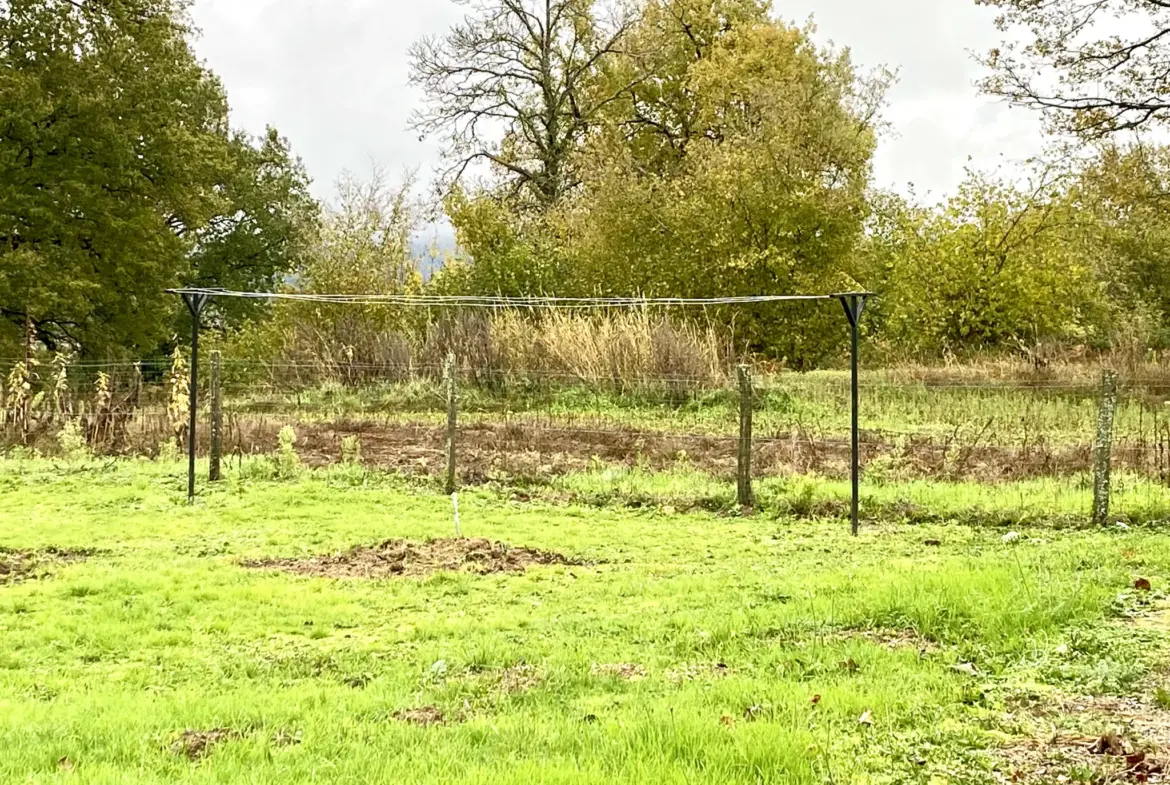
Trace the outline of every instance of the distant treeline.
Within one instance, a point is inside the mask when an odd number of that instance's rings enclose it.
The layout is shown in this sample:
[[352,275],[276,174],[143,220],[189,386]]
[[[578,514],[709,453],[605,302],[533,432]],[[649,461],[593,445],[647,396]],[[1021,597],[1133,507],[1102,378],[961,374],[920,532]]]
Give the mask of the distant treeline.
[[[999,351],[1038,353],[1050,345],[1141,353],[1168,345],[1170,149],[1098,134],[1009,176],[975,172],[942,204],[926,205],[873,188],[872,164],[890,72],[858,70],[846,51],[819,47],[813,29],[782,24],[763,0],[641,0],[611,8],[592,0],[484,2],[445,35],[420,41],[411,51],[412,77],[426,97],[410,124],[446,142],[439,203],[456,231],[458,250],[420,261],[411,240],[434,214],[414,197],[413,183],[345,177],[331,205],[313,201],[302,165],[275,129],[258,139],[230,129],[225,90],[192,53],[186,4],[177,0],[120,0],[116,3],[14,0],[0,9],[0,355],[58,352],[97,357],[168,354],[189,317],[163,289],[181,284],[259,290],[289,286],[315,292],[707,296],[871,290],[879,294],[865,319],[869,350],[888,358],[933,359]],[[312,351],[326,359],[391,346],[390,332],[421,346],[435,332],[438,314],[397,314],[370,308],[310,308],[223,300],[206,312],[206,325],[237,352],[262,359]],[[835,309],[795,305],[712,310],[697,317],[731,352],[756,351],[801,369],[836,362],[844,347],[843,316]]]

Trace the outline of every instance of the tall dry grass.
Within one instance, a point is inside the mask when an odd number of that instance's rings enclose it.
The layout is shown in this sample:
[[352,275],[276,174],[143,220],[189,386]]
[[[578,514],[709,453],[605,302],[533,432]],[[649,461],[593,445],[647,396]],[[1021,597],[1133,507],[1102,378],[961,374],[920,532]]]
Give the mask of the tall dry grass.
[[601,385],[613,390],[684,389],[720,386],[726,383],[735,358],[730,338],[714,326],[679,320],[645,310],[592,314],[557,311],[533,316],[513,310],[489,314],[458,314],[432,324],[424,354],[429,364],[450,351],[456,355],[465,373],[484,382],[544,380]]
[[316,308],[299,318],[282,317],[280,335],[266,334],[266,340],[237,342],[227,350],[235,361],[262,369],[281,381],[357,383],[437,377],[449,352],[457,357],[463,377],[473,384],[489,386],[530,383],[583,383],[620,391],[698,389],[725,385],[731,374],[735,355],[729,333],[713,325],[697,323],[646,310],[616,311],[603,313],[454,310],[394,319],[380,318],[362,319],[357,312],[339,313],[335,322],[324,309]]

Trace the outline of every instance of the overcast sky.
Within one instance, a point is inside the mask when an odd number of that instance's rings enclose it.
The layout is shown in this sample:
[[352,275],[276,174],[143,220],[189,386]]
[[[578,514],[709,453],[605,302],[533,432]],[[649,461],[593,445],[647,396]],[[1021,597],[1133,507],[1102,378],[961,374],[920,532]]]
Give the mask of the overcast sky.
[[[417,168],[424,178],[433,171],[437,147],[406,130],[406,119],[419,98],[407,83],[407,47],[419,37],[444,31],[463,11],[450,0],[194,0],[193,16],[202,33],[196,49],[227,86],[235,125],[258,133],[270,122],[291,139],[295,151],[304,159],[319,197],[330,198],[337,175],[346,169],[365,174],[375,162],[394,172]],[[856,63],[868,67],[884,64],[901,72],[886,115],[895,130],[882,144],[874,166],[877,183],[903,191],[913,182],[919,195],[946,193],[955,187],[968,163],[987,168],[1022,160],[1038,150],[1040,139],[1035,117],[1027,110],[1013,109],[977,95],[974,84],[981,72],[969,55],[998,43],[991,12],[969,0],[774,0],[779,16],[800,23],[814,16],[821,41],[851,47]]]

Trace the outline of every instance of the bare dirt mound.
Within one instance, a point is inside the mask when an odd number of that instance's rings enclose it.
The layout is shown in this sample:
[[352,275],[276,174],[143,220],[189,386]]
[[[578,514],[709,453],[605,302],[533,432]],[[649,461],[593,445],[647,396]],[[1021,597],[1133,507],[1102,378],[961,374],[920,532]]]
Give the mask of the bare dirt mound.
[[38,580],[51,577],[55,568],[82,561],[96,554],[95,550],[47,548],[37,551],[24,551],[0,548],[0,585],[12,584],[30,580]]
[[484,539],[438,539],[425,542],[390,540],[373,547],[359,547],[341,554],[317,556],[300,559],[274,559],[246,562],[244,566],[259,569],[277,569],[297,574],[329,577],[359,577],[370,578],[423,576],[438,572],[468,572],[478,574],[521,572],[532,566],[581,564],[556,553],[509,545]]
[[192,760],[198,760],[209,755],[216,746],[224,742],[240,738],[242,734],[232,729],[221,728],[205,731],[187,729],[180,733],[171,745],[171,751],[176,755]]
[[393,717],[400,722],[425,727],[444,724],[447,718],[442,710],[433,706],[426,706],[402,710],[395,713]]

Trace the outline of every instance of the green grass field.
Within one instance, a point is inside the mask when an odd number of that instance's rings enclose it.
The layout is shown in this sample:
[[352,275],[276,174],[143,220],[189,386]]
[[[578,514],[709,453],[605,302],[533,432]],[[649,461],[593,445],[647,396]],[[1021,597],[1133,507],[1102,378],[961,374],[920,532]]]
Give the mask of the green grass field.
[[[0,782],[171,783],[861,783],[1102,782],[1098,771],[1117,771],[1118,760],[1052,741],[1054,727],[1089,738],[1120,728],[1134,749],[1168,744],[1163,666],[1168,651],[1158,608],[1170,578],[1170,540],[1153,528],[1089,531],[1046,525],[1042,515],[1006,543],[1001,527],[957,522],[929,524],[871,523],[856,540],[838,518],[717,515],[658,506],[581,505],[538,496],[521,503],[488,486],[460,496],[463,534],[558,552],[585,564],[488,575],[442,572],[421,578],[335,579],[245,568],[244,560],[332,553],[393,538],[421,540],[453,535],[451,501],[422,485],[348,465],[298,473],[285,480],[242,479],[237,472],[187,507],[182,465],[165,461],[0,459],[0,547],[42,559],[34,580],[0,579]],[[691,482],[669,477],[642,477],[654,493]],[[567,477],[583,493],[619,478]],[[1114,709],[1120,700],[1143,719],[1125,727]],[[47,548],[92,550],[84,560],[52,556]],[[1152,582],[1152,593],[1133,589],[1138,578]]]

